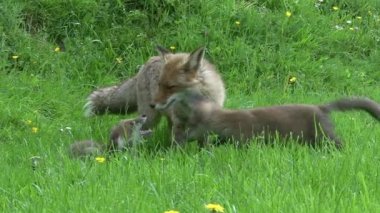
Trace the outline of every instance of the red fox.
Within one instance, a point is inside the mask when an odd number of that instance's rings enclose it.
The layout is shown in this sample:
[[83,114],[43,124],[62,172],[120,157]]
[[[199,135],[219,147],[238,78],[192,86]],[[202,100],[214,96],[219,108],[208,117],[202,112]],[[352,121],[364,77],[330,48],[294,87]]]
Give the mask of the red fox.
[[117,125],[112,128],[110,135],[110,141],[108,145],[102,144],[89,140],[75,142],[70,145],[69,152],[72,157],[82,157],[101,154],[102,153],[109,152],[122,151],[129,148],[142,141],[143,139],[151,134],[151,130],[142,130],[142,125],[146,122],[147,118],[144,114],[138,118],[134,119],[127,119],[120,121]]
[[153,127],[160,119],[160,113],[150,106],[151,104],[166,98],[174,93],[190,87],[200,90],[201,94],[207,97],[218,105],[222,107],[225,99],[225,90],[223,80],[213,65],[204,58],[204,53],[205,49],[203,47],[196,50],[191,53],[171,53],[163,47],[158,46],[157,50],[160,56],[156,56],[149,59],[140,69],[137,75],[131,78],[119,85],[98,89],[90,94],[84,107],[86,116],[98,114],[111,113],[131,113],[137,110],[140,115],[145,114],[148,118],[143,128],[145,129]]
[[225,109],[204,97],[193,91],[185,91],[171,96],[164,104],[156,105],[156,110],[163,110],[171,107],[175,121],[184,127],[186,131],[181,134],[176,135],[175,141],[180,144],[188,140],[195,139],[202,146],[207,142],[206,138],[209,133],[214,133],[222,139],[234,139],[243,144],[255,136],[263,136],[268,139],[269,136],[276,134],[283,138],[291,137],[303,143],[313,146],[319,145],[324,137],[334,142],[335,147],[338,149],[342,148],[342,142],[337,137],[334,132],[334,127],[329,118],[329,112],[334,111],[363,110],[367,112],[375,118],[380,121],[380,105],[372,100],[365,98],[348,98],[342,99],[323,105],[284,105],[241,110],[231,110]]

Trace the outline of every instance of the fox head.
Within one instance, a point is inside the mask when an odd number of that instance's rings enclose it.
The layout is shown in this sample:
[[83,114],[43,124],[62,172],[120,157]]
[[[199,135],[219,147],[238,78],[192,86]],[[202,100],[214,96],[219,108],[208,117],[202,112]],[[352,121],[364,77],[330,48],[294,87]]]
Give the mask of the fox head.
[[201,47],[189,54],[181,53],[174,54],[162,47],[158,45],[157,49],[164,64],[163,68],[162,68],[158,83],[158,90],[153,100],[151,107],[155,108],[156,106],[165,105],[169,97],[176,93],[180,92],[188,88],[196,88],[196,85],[200,83],[199,77],[199,73],[201,70],[203,57],[204,57],[205,48]]

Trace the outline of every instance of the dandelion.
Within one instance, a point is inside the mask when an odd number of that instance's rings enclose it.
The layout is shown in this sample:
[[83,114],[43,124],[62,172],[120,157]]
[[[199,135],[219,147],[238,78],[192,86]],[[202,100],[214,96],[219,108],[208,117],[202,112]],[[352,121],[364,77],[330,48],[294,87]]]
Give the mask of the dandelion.
[[116,60],[117,63],[121,64],[122,62],[122,57],[117,57]]
[[61,51],[60,47],[57,47],[53,50],[56,52],[60,52]]
[[32,127],[32,133],[37,133],[38,132],[38,128],[36,127]]
[[286,11],[285,15],[288,17],[291,17],[292,15],[293,14],[289,11]]
[[362,17],[361,16],[357,16],[356,19],[361,20],[362,20]]
[[332,8],[334,11],[338,11],[339,9],[339,7],[337,6],[333,6]]
[[339,30],[343,30],[343,27],[339,25],[335,25],[335,29]]
[[213,212],[221,212],[223,213],[224,211],[224,207],[220,206],[222,205],[216,204],[208,204],[204,206],[206,207],[205,208]]
[[104,163],[106,159],[103,157],[96,157],[95,160],[99,163]]
[[61,133],[62,132],[66,132],[71,133],[72,128],[67,126],[68,127],[60,128]]
[[360,29],[357,27],[350,27],[349,30],[353,31],[358,30]]
[[289,84],[292,84],[296,83],[297,79],[297,78],[293,76],[294,77],[290,77],[288,81]]
[[175,46],[171,46],[169,47],[171,50],[175,50],[177,48]]
[[13,54],[12,59],[16,60],[20,57],[18,55],[14,55]]
[[239,21],[235,21],[235,25],[240,26],[241,22]]
[[169,211],[164,211],[164,213],[179,213],[179,211],[173,210],[167,210]]

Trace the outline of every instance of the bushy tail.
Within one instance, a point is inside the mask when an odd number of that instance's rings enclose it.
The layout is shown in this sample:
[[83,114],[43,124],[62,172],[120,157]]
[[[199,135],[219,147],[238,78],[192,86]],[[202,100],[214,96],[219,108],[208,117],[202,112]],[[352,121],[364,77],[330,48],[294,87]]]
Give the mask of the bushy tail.
[[125,81],[120,85],[103,88],[94,91],[87,97],[87,102],[84,106],[85,116],[89,117],[95,115],[99,115],[107,113],[120,114],[131,113],[136,111],[137,109],[136,80],[136,76]]
[[377,103],[367,98],[344,98],[346,99],[341,99],[322,106],[321,107],[323,110],[328,112],[333,111],[340,111],[359,110],[364,110],[375,118],[380,121],[380,104]]

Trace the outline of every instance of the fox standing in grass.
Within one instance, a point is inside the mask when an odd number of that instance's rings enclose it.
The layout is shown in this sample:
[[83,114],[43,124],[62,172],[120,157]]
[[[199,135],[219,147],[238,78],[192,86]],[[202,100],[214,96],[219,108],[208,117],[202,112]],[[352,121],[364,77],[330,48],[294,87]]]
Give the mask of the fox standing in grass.
[[[188,88],[199,90],[201,94],[207,97],[219,106],[223,106],[225,98],[225,91],[224,84],[220,75],[213,65],[204,58],[205,48],[201,47],[190,53],[172,53],[164,48],[159,46],[157,48],[160,56],[151,57],[142,67],[139,71],[137,75],[117,86],[108,87],[99,89],[91,93],[85,106],[86,115],[89,116],[97,114],[112,113],[132,113],[137,110],[140,115],[144,114],[147,115],[148,119],[143,128],[151,128],[158,122],[161,114],[153,108],[155,102],[161,102],[173,94]],[[162,113],[170,117],[170,112],[166,111]]]
[[362,110],[367,112],[375,118],[380,121],[380,105],[372,100],[364,98],[350,98],[342,99],[323,105],[303,105],[299,104],[275,106],[241,110],[231,110],[222,108],[198,93],[199,92],[189,90],[172,95],[168,100],[155,105],[157,110],[166,110],[171,108],[174,120],[177,124],[186,130],[181,133],[177,134],[175,139],[177,143],[181,144],[189,140],[197,140],[202,147],[207,141],[207,135],[213,133],[217,135],[222,139],[232,139],[244,143],[254,137],[262,135],[267,139],[271,136],[278,134],[282,138],[292,137],[302,143],[313,145],[311,146],[319,145],[324,137],[334,142],[335,147],[339,149],[342,147],[342,143],[338,137],[334,134],[334,127],[329,118],[329,113],[333,111]]

